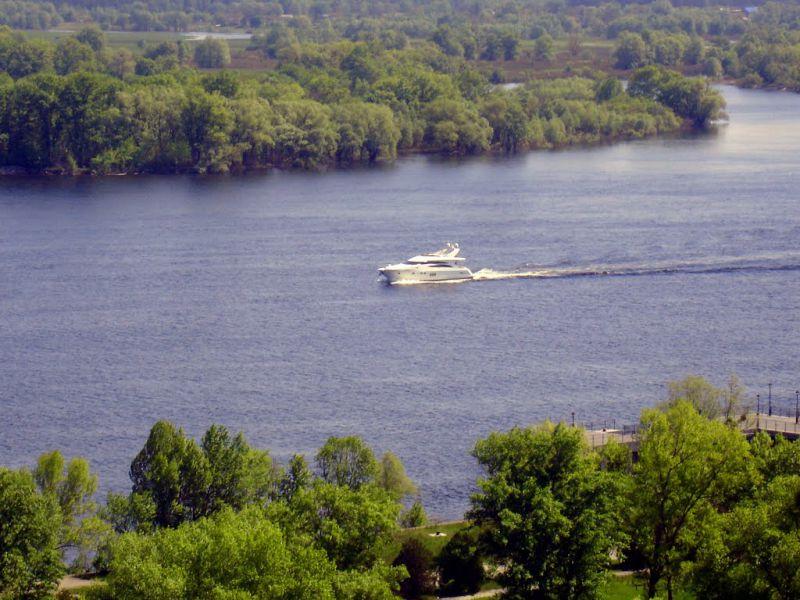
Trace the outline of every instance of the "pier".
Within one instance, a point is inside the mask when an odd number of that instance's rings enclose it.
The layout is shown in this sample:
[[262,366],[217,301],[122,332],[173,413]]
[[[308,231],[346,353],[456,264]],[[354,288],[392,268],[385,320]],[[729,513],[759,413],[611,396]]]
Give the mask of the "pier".
[[[800,420],[796,417],[780,416],[751,412],[739,417],[738,425],[743,434],[749,439],[759,432],[764,432],[773,437],[780,435],[790,440],[800,439]],[[639,425],[594,429],[587,429],[585,434],[588,442],[592,448],[602,447],[613,440],[630,447],[635,456],[638,450],[638,439]]]

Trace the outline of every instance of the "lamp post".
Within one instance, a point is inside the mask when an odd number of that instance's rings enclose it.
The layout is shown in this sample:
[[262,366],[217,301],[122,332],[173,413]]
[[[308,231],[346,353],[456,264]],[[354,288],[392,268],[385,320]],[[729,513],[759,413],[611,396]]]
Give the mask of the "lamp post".
[[757,400],[757,409],[756,416],[757,414],[757,419],[756,430],[760,429],[760,394],[756,394]]
[[772,383],[769,383],[768,386],[768,416],[772,416],[772,397],[771,393],[772,387]]
[[800,423],[800,390],[796,390],[796,415],[795,420],[796,424]]

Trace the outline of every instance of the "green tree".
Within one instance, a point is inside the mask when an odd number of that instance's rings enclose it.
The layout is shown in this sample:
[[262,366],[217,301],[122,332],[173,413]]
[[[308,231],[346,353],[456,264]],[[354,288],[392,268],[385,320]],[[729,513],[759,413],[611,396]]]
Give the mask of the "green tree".
[[124,127],[136,145],[136,162],[138,166],[156,170],[171,170],[191,165],[190,150],[182,124],[181,116],[187,101],[185,91],[176,85],[159,85],[161,86],[139,87],[125,91],[118,95]]
[[183,431],[166,421],[159,421],[154,425],[144,446],[131,464],[130,476],[133,483],[132,494],[144,493],[151,497],[155,506],[155,524],[159,526],[176,526],[184,520],[190,520],[202,514],[202,505],[204,494],[209,482],[209,473],[207,463],[201,450],[194,441],[185,437]]
[[403,464],[398,457],[391,452],[387,451],[382,457],[380,464],[377,480],[378,485],[389,493],[394,497],[398,499],[417,493],[417,488],[413,481],[407,475]]
[[7,93],[5,103],[6,116],[5,123],[8,133],[8,159],[10,163],[35,168],[43,168],[52,164],[53,154],[55,121],[57,112],[57,99],[62,83],[53,75],[41,74],[18,81]]
[[450,26],[445,24],[440,26],[433,34],[432,41],[439,46],[444,53],[450,56],[464,56],[464,47],[459,41],[457,36]]
[[424,139],[431,148],[447,154],[472,154],[488,149],[492,135],[491,127],[486,120],[482,117],[472,108],[460,101],[442,97],[435,100],[427,105],[424,112],[427,124]]
[[317,479],[311,486],[297,491],[290,504],[289,528],[308,534],[318,544],[323,548],[340,569],[369,569],[378,563],[382,552],[393,540],[398,529],[397,520],[401,505],[385,491],[372,484],[366,484],[354,489],[346,485],[335,485]]
[[156,517],[156,506],[150,494],[142,492],[123,495],[110,492],[107,496],[106,503],[100,510],[99,514],[112,528],[116,533],[141,532],[152,532]]
[[91,47],[94,52],[100,52],[106,46],[106,37],[102,30],[94,24],[81,29],[75,36],[76,40]]
[[316,455],[316,462],[322,479],[338,486],[345,486],[355,490],[364,485],[375,481],[380,472],[380,467],[372,451],[361,438],[352,436],[342,438],[330,437]]
[[50,597],[63,571],[58,545],[61,528],[61,515],[54,495],[45,495],[38,492],[32,476],[26,472],[0,468],[0,598],[30,600]]
[[54,499],[58,505],[61,522],[59,533],[59,549],[69,548],[73,549],[73,569],[89,570],[91,559],[110,532],[109,528],[95,514],[97,508],[93,498],[98,486],[97,476],[91,473],[88,461],[82,458],[73,458],[67,464],[58,450],[41,455],[33,475],[40,492],[46,497]]
[[174,529],[162,529],[151,535],[132,533],[122,535],[113,545],[108,587],[110,597],[121,600],[188,600],[198,598],[242,599],[249,598],[318,598],[322,600],[390,600],[398,573],[383,566],[352,573],[338,569],[320,548],[304,535],[292,535],[267,519],[258,507],[249,507],[238,514],[227,507],[212,517],[184,524]]
[[136,60],[134,54],[129,50],[125,48],[121,48],[113,53],[105,55],[104,59],[110,74],[120,79],[122,79],[134,73],[136,65]]
[[58,97],[54,131],[57,153],[55,158],[66,166],[74,163],[79,168],[86,168],[90,166],[94,157],[120,141],[120,136],[116,98],[119,82],[105,75],[79,71],[64,78]]
[[639,459],[635,466],[629,511],[633,539],[642,554],[648,570],[647,597],[654,598],[663,579],[671,598],[673,583],[678,576],[681,562],[687,556],[695,542],[694,533],[701,527],[707,515],[729,503],[748,484],[747,442],[739,431],[715,420],[710,420],[698,413],[689,402],[681,400],[663,410],[651,410],[643,412],[639,445]]
[[635,97],[645,97],[658,101],[673,110],[678,116],[692,121],[695,126],[704,126],[710,121],[724,116],[723,110],[725,105],[724,99],[719,92],[711,88],[707,80],[703,78],[686,78],[675,72],[655,66],[649,66],[636,70],[629,79],[628,93]]
[[268,101],[262,98],[248,96],[232,100],[231,106],[234,116],[233,128],[230,134],[230,143],[238,154],[236,161],[246,166],[251,165],[259,166],[266,164],[275,147],[274,130],[275,114]]
[[712,79],[719,79],[724,73],[722,65],[719,59],[715,57],[708,57],[703,63],[703,74],[708,77]]
[[720,600],[730,598],[764,598],[786,600],[800,597],[800,507],[797,502],[800,497],[800,475],[778,476],[760,489],[754,497],[741,502],[730,512],[715,514],[699,536],[699,548],[690,569],[691,581],[699,596],[711,600]]
[[698,36],[694,36],[686,46],[683,57],[684,62],[691,65],[701,64],[703,62],[705,55],[705,45],[702,38]]
[[230,49],[228,44],[225,40],[208,37],[196,44],[194,52],[194,59],[196,64],[201,68],[222,68],[228,66],[231,61]]
[[513,429],[506,433],[495,433],[477,443],[473,453],[487,474],[477,482],[481,492],[474,495],[469,517],[486,530],[484,542],[489,554],[506,568],[497,577],[512,596],[569,599],[595,597],[609,559],[610,552],[622,541],[616,518],[618,492],[614,475],[600,470],[597,459],[588,448],[581,430],[547,423],[535,429]]
[[428,523],[428,519],[421,501],[417,498],[408,509],[401,514],[400,519],[400,525],[405,528],[422,527]]
[[278,119],[274,131],[275,144],[274,149],[275,163],[305,168],[314,168],[328,163],[335,155],[338,139],[338,133],[331,119],[331,108],[312,100],[284,100],[274,104]]
[[512,31],[506,31],[501,38],[501,42],[503,49],[503,56],[504,60],[509,61],[515,60],[519,54],[519,46],[520,40],[517,34]]
[[704,378],[700,376],[690,375],[681,380],[668,382],[668,395],[667,406],[673,406],[682,401],[689,402],[698,413],[710,419],[716,419],[723,415],[724,409],[723,403],[724,391],[714,386]]
[[291,501],[299,491],[307,488],[313,480],[313,476],[303,455],[294,455],[287,466],[284,474],[279,484],[279,496],[286,501]]
[[545,33],[537,38],[534,44],[534,56],[536,60],[545,61],[552,60],[554,53],[554,43],[553,39],[549,34]]
[[59,75],[64,75],[81,70],[89,70],[95,57],[94,52],[91,47],[86,44],[82,43],[73,37],[69,37],[62,40],[56,47],[53,59],[53,64],[56,71]]
[[234,124],[234,116],[225,98],[215,94],[208,94],[198,89],[196,93],[190,93],[183,108],[182,119],[183,128],[190,151],[193,167],[199,172],[227,172],[236,150],[230,145],[230,137]]
[[4,33],[0,30],[0,71],[5,71],[14,79],[20,78],[46,70],[52,63],[52,46],[43,41],[35,40],[28,41],[20,34]]
[[784,476],[800,476],[800,443],[788,441],[784,436],[771,437],[763,431],[756,434],[752,439],[749,448],[753,458],[754,466],[758,473],[762,482],[768,483],[777,477]]
[[396,124],[391,110],[384,106],[362,102],[352,102],[334,107],[333,120],[338,126],[337,158],[343,162],[367,161],[372,162],[380,158],[391,159],[395,157],[400,137],[400,131]]
[[437,558],[437,563],[440,573],[440,588],[449,596],[471,595],[477,593],[485,578],[484,562],[480,546],[479,532],[474,528],[459,530],[445,546]]
[[212,425],[203,436],[201,446],[208,464],[209,476],[202,513],[207,515],[217,511],[226,505],[240,511],[247,504],[264,502],[271,494],[271,489],[276,479],[273,474],[272,462],[268,454],[251,449],[242,433],[232,436],[225,426]]
[[235,98],[238,94],[241,88],[240,80],[235,73],[228,71],[220,71],[205,75],[202,79],[202,85],[206,92],[211,93],[215,92],[227,98]]
[[480,106],[480,113],[488,122],[492,130],[492,143],[500,147],[507,152],[515,152],[520,148],[525,147],[529,141],[529,128],[528,117],[524,112],[517,97],[505,92],[492,94],[484,99]]
[[685,51],[683,42],[681,37],[665,35],[667,36],[659,36],[653,43],[651,47],[651,51],[656,64],[667,66],[675,66],[679,65],[683,57]]
[[597,102],[606,102],[620,95],[624,92],[621,82],[615,77],[610,77],[600,81],[597,87],[596,98]]
[[433,567],[433,554],[417,537],[410,537],[403,542],[399,553],[392,564],[396,567],[403,566],[409,575],[400,584],[400,593],[403,599],[415,600],[433,594],[435,590],[435,573]]
[[634,69],[644,66],[647,62],[647,47],[641,36],[637,33],[625,32],[619,38],[617,46],[614,52],[615,66],[622,69]]

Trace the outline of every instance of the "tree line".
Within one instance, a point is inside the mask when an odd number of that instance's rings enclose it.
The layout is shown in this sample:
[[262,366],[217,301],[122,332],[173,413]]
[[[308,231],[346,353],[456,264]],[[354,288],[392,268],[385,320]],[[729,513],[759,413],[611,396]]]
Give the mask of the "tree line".
[[[482,73],[430,46],[416,49],[391,50],[364,42],[342,42],[303,46],[301,55],[283,60],[276,72],[248,74],[225,71],[202,73],[185,66],[193,55],[183,45],[167,42],[151,45],[137,58],[126,50],[110,51],[101,31],[89,28],[54,44],[27,39],[9,30],[0,31],[0,164],[40,171],[111,173],[158,171],[222,172],[267,166],[313,168],[334,164],[392,160],[400,152],[421,151],[460,154],[556,147],[571,144],[647,136],[676,130],[685,121],[701,125],[719,116],[724,101],[701,80],[687,80],[676,74],[664,79],[683,82],[678,94],[630,94],[612,80],[576,78],[537,82],[512,90],[491,85]],[[221,41],[210,40],[195,47],[195,62],[216,55]],[[717,108],[702,114],[677,108],[699,104]]]
[[749,441],[741,432],[743,390],[734,378],[724,390],[697,376],[670,384],[666,402],[642,412],[636,454],[619,442],[592,449],[582,428],[552,423],[494,433],[477,442],[472,453],[483,471],[466,516],[470,525],[453,536],[435,560],[418,538],[407,537],[399,551],[389,551],[398,538],[400,527],[425,523],[424,511],[418,501],[404,509],[417,490],[397,457],[388,452],[379,460],[359,437],[330,438],[315,456],[314,469],[299,454],[282,466],[222,426],[211,426],[199,443],[168,422],[157,422],[130,467],[131,489],[128,494],[110,494],[102,507],[93,503],[98,481],[83,458],[66,462],[57,451],[42,456],[33,470],[0,468],[0,598],[47,598],[63,571],[62,550],[72,547],[76,569],[94,568],[106,574],[104,584],[91,587],[87,597],[160,600],[186,598],[307,598],[362,599],[417,598],[433,593],[452,595],[475,592],[488,576],[501,585],[507,598],[596,599],[611,567],[638,570],[646,598],[682,593],[710,599],[793,599],[800,595],[800,517],[800,443],[759,433]]
[[55,583],[65,571],[62,559],[64,549],[71,550],[73,572],[97,571],[108,574],[107,585],[96,592],[98,598],[165,599],[209,597],[222,598],[391,598],[404,569],[383,563],[380,550],[391,541],[399,526],[422,525],[426,518],[418,499],[406,510],[400,501],[414,497],[416,489],[398,458],[388,451],[379,460],[359,437],[330,438],[315,456],[316,468],[313,472],[303,456],[296,455],[283,467],[275,463],[266,451],[251,447],[242,434],[232,435],[224,426],[210,426],[199,443],[167,421],[155,423],[145,443],[130,465],[131,491],[127,494],[110,493],[102,507],[93,501],[98,481],[83,458],[66,461],[57,450],[41,456],[34,470],[0,470],[0,598],[51,598]]
[[117,1],[75,0],[53,3],[40,0],[1,0],[0,5],[0,24],[27,29],[48,29],[62,24],[93,21],[106,29],[140,31],[189,31],[221,25],[255,30],[275,22],[296,20],[301,23],[328,23],[342,31],[354,22],[365,21],[383,25],[396,20],[406,32],[427,33],[445,22],[508,27],[527,37],[543,30],[556,37],[575,31],[598,36],[612,35],[638,21],[660,29],[685,29],[692,27],[715,34],[741,32],[742,19],[727,11],[720,11],[718,7],[750,5],[746,2],[715,1],[710,8],[701,0],[671,3],[665,0],[642,2],[619,2],[516,0],[489,0],[467,3],[450,0],[439,1],[419,0],[412,5],[394,0],[380,0],[367,4],[345,0],[336,2],[288,0],[253,3],[240,0],[228,0],[216,2],[167,0],[126,3]]
[[[273,59],[296,60],[308,45],[327,44],[342,40],[379,44],[388,49],[402,49],[432,42],[446,55],[470,61],[522,61],[532,66],[548,65],[557,53],[555,44],[572,59],[599,55],[599,50],[585,46],[584,41],[602,38],[616,41],[615,66],[625,70],[653,64],[682,69],[686,73],[734,79],[743,86],[799,89],[798,2],[768,2],[743,10],[744,2],[674,2],[659,0],[644,2],[537,1],[525,0],[471,3],[419,1],[412,6],[394,1],[364,3],[315,1],[251,2],[156,2],[124,5],[114,1],[104,2],[73,0],[56,4],[31,0],[0,0],[0,25],[31,29],[49,29],[63,22],[93,22],[106,29],[140,31],[183,31],[212,28],[222,25],[254,32],[251,48]],[[228,60],[224,43],[203,45],[200,66],[224,66]],[[136,72],[142,75],[158,67],[142,59],[129,56],[117,58],[118,65],[136,62]]]

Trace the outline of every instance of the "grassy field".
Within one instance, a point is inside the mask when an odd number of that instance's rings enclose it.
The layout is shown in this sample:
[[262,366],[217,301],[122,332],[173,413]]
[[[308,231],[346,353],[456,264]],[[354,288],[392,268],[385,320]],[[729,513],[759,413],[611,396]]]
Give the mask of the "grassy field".
[[[183,40],[189,43],[197,40],[186,34],[174,32],[105,32],[109,48],[126,48],[134,52],[141,52],[140,43],[155,44],[166,41],[174,41]],[[61,39],[72,35],[81,28],[77,25],[75,28],[67,27],[47,31],[37,30],[27,30],[22,32],[31,39],[43,39],[56,42]],[[249,45],[249,39],[233,39],[227,40],[233,53],[245,50]]]
[[[384,558],[389,564],[396,558],[404,541],[411,538],[417,538],[426,547],[430,550],[434,557],[438,556],[441,551],[457,532],[468,527],[469,523],[465,521],[438,525],[432,525],[420,528],[406,529],[401,530],[396,537],[394,543],[387,547],[384,554]],[[437,532],[446,534],[439,536],[435,535]]]
[[[645,582],[633,576],[617,577],[613,575],[599,593],[602,600],[642,600],[646,597],[645,590]],[[674,596],[675,600],[695,600],[695,596],[690,593],[682,590],[676,590]]]

